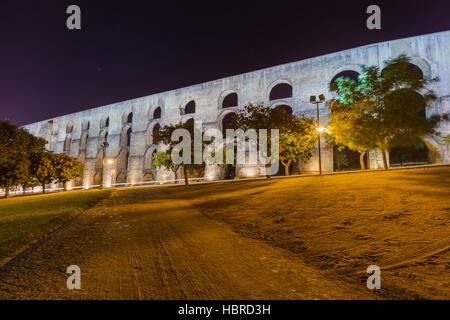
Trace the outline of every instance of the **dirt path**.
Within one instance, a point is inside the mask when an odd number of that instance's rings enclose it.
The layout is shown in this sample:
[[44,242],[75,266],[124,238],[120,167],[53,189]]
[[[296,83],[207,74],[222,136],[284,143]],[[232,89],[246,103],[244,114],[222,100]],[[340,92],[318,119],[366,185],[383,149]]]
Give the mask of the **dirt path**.
[[[67,224],[38,245],[19,256],[0,269],[0,298],[7,299],[317,299],[340,298],[370,298],[367,288],[356,289],[327,277],[308,266],[296,255],[286,250],[267,245],[262,241],[247,238],[232,231],[228,225],[206,217],[185,200],[169,201],[163,197],[165,191],[153,188],[115,191],[112,196]],[[67,290],[66,285],[66,267],[75,264],[82,269],[82,290]]]

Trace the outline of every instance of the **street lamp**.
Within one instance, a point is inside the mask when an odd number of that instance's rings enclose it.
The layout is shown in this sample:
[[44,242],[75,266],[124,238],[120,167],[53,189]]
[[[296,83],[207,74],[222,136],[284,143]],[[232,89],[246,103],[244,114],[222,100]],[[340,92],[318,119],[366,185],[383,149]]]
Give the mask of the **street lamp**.
[[103,180],[104,162],[106,153],[106,149],[109,147],[109,143],[106,141],[104,141],[101,146],[102,152],[102,163],[101,174],[100,185],[99,189],[103,189]]
[[316,104],[317,116],[317,123],[318,141],[318,145],[319,165],[319,174],[322,174],[321,157],[321,140],[320,133],[324,131],[325,129],[321,127],[320,126],[319,108],[319,104],[324,102],[325,100],[325,96],[321,93],[318,97],[318,101],[316,96],[312,96],[310,97],[310,101],[312,104]]

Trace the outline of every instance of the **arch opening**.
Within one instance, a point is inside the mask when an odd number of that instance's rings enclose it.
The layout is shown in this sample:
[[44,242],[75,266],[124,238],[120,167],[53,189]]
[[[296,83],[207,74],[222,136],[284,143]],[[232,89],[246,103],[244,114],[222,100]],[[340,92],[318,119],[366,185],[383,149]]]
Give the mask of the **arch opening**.
[[291,85],[287,83],[279,83],[272,88],[269,95],[269,100],[277,100],[281,99],[290,98],[293,96],[293,89]]
[[390,166],[392,167],[409,166],[429,164],[430,162],[430,151],[426,143],[420,139],[416,139],[414,142],[409,145],[404,146],[400,146],[392,148],[389,153]]
[[358,72],[351,70],[344,70],[335,75],[332,79],[330,83],[330,90],[332,91],[336,91],[338,90],[337,81],[338,78],[345,78],[358,82],[360,74]]
[[122,149],[117,157],[117,170],[120,171],[126,171],[128,167],[129,151],[125,149]]
[[[360,153],[352,150],[345,146],[340,152],[336,145],[333,145],[333,170],[336,172],[342,171],[359,170],[361,169],[360,158]],[[368,152],[365,153],[363,161],[367,165],[368,157]]]
[[280,104],[275,107],[275,110],[277,110],[281,112],[283,112],[287,114],[293,114],[293,111],[291,106],[284,104]]
[[238,106],[238,97],[237,93],[233,92],[225,96],[225,97],[222,102],[222,108],[229,108]]
[[127,131],[126,140],[126,146],[129,147],[130,147],[131,143],[131,136],[132,130],[130,127]]
[[221,126],[224,139],[226,136],[226,129],[230,129],[231,128],[230,126],[233,121],[233,120],[236,115],[236,113],[234,112],[229,112],[223,117],[221,121]]
[[153,158],[157,151],[156,149],[149,148],[146,152],[144,159],[144,171],[148,171],[154,169],[153,166]]
[[70,136],[66,136],[65,141],[64,140],[63,152],[69,154],[71,145],[71,136],[69,135]]
[[69,123],[68,123],[66,127],[66,133],[68,134],[73,132],[73,124]]
[[106,117],[102,119],[100,123],[100,128],[102,128],[109,127],[110,121],[109,117]]
[[88,137],[88,134],[85,132],[84,132],[81,137],[80,142],[80,151],[85,151],[86,149]]
[[161,107],[158,107],[154,110],[153,115],[153,119],[160,119],[161,117],[162,112]]
[[196,109],[196,105],[194,100],[192,100],[186,104],[185,109],[185,114],[190,114],[195,113]]
[[408,62],[403,62],[395,65],[391,65],[385,68],[381,72],[381,76],[395,81],[398,79],[398,72],[402,73],[402,76],[415,80],[420,80],[424,78],[424,74],[422,70],[416,65]]

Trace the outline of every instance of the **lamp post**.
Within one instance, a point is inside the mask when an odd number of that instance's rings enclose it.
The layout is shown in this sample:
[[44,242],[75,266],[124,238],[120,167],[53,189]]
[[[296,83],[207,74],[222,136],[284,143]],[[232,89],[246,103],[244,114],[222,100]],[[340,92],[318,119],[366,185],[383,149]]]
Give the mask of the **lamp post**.
[[321,137],[320,133],[324,130],[320,126],[319,108],[319,104],[324,102],[325,100],[325,96],[321,93],[318,97],[318,101],[316,96],[312,96],[310,97],[310,101],[312,104],[316,104],[317,116],[317,122],[318,142],[318,146],[319,164],[319,174],[322,174],[321,157]]
[[104,141],[101,146],[102,152],[102,161],[101,176],[99,189],[103,189],[103,180],[104,162],[106,153],[106,149],[109,147],[109,143],[106,141]]

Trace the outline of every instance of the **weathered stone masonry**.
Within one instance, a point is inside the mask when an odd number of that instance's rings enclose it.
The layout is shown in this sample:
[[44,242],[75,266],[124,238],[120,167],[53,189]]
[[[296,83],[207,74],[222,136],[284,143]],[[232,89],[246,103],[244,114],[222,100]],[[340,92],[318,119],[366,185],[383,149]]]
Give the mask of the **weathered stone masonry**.
[[[361,72],[360,64],[383,66],[384,61],[402,54],[412,57],[412,63],[419,67],[425,77],[437,77],[441,80],[433,85],[438,97],[437,101],[427,110],[427,117],[436,112],[440,114],[450,112],[450,31],[379,43],[352,49],[217,80],[78,112],[31,124],[24,126],[32,133],[48,140],[47,148],[55,152],[67,152],[72,156],[78,157],[84,161],[86,168],[83,179],[74,183],[87,186],[99,183],[102,153],[100,145],[106,138],[109,144],[105,155],[115,159],[115,164],[111,167],[106,167],[103,177],[105,183],[126,182],[133,183],[153,179],[165,179],[170,178],[165,171],[151,169],[151,154],[158,147],[152,143],[152,131],[155,126],[189,120],[202,121],[204,127],[216,127],[221,129],[222,121],[226,115],[247,104],[262,102],[270,106],[287,105],[291,107],[294,113],[315,116],[315,105],[310,104],[309,96],[323,93],[328,99],[334,95],[329,86],[332,79],[342,71],[352,71]],[[425,140],[429,149],[433,151],[434,162],[450,163],[450,146],[441,146],[435,137],[427,137]],[[282,84],[287,84],[292,87],[292,97],[271,100],[271,90]],[[333,170],[333,149],[325,144],[322,151],[323,171]],[[298,164],[304,171],[318,171],[317,152],[307,164]],[[370,154],[371,168],[378,168],[381,164],[381,156],[374,149]],[[220,170],[207,168],[206,176],[211,179],[220,178]],[[444,136],[450,134],[450,123],[442,122],[439,129]],[[230,94],[237,94],[237,106],[222,107],[224,103],[229,105]],[[321,123],[326,124],[328,111],[322,103],[321,110]]]

